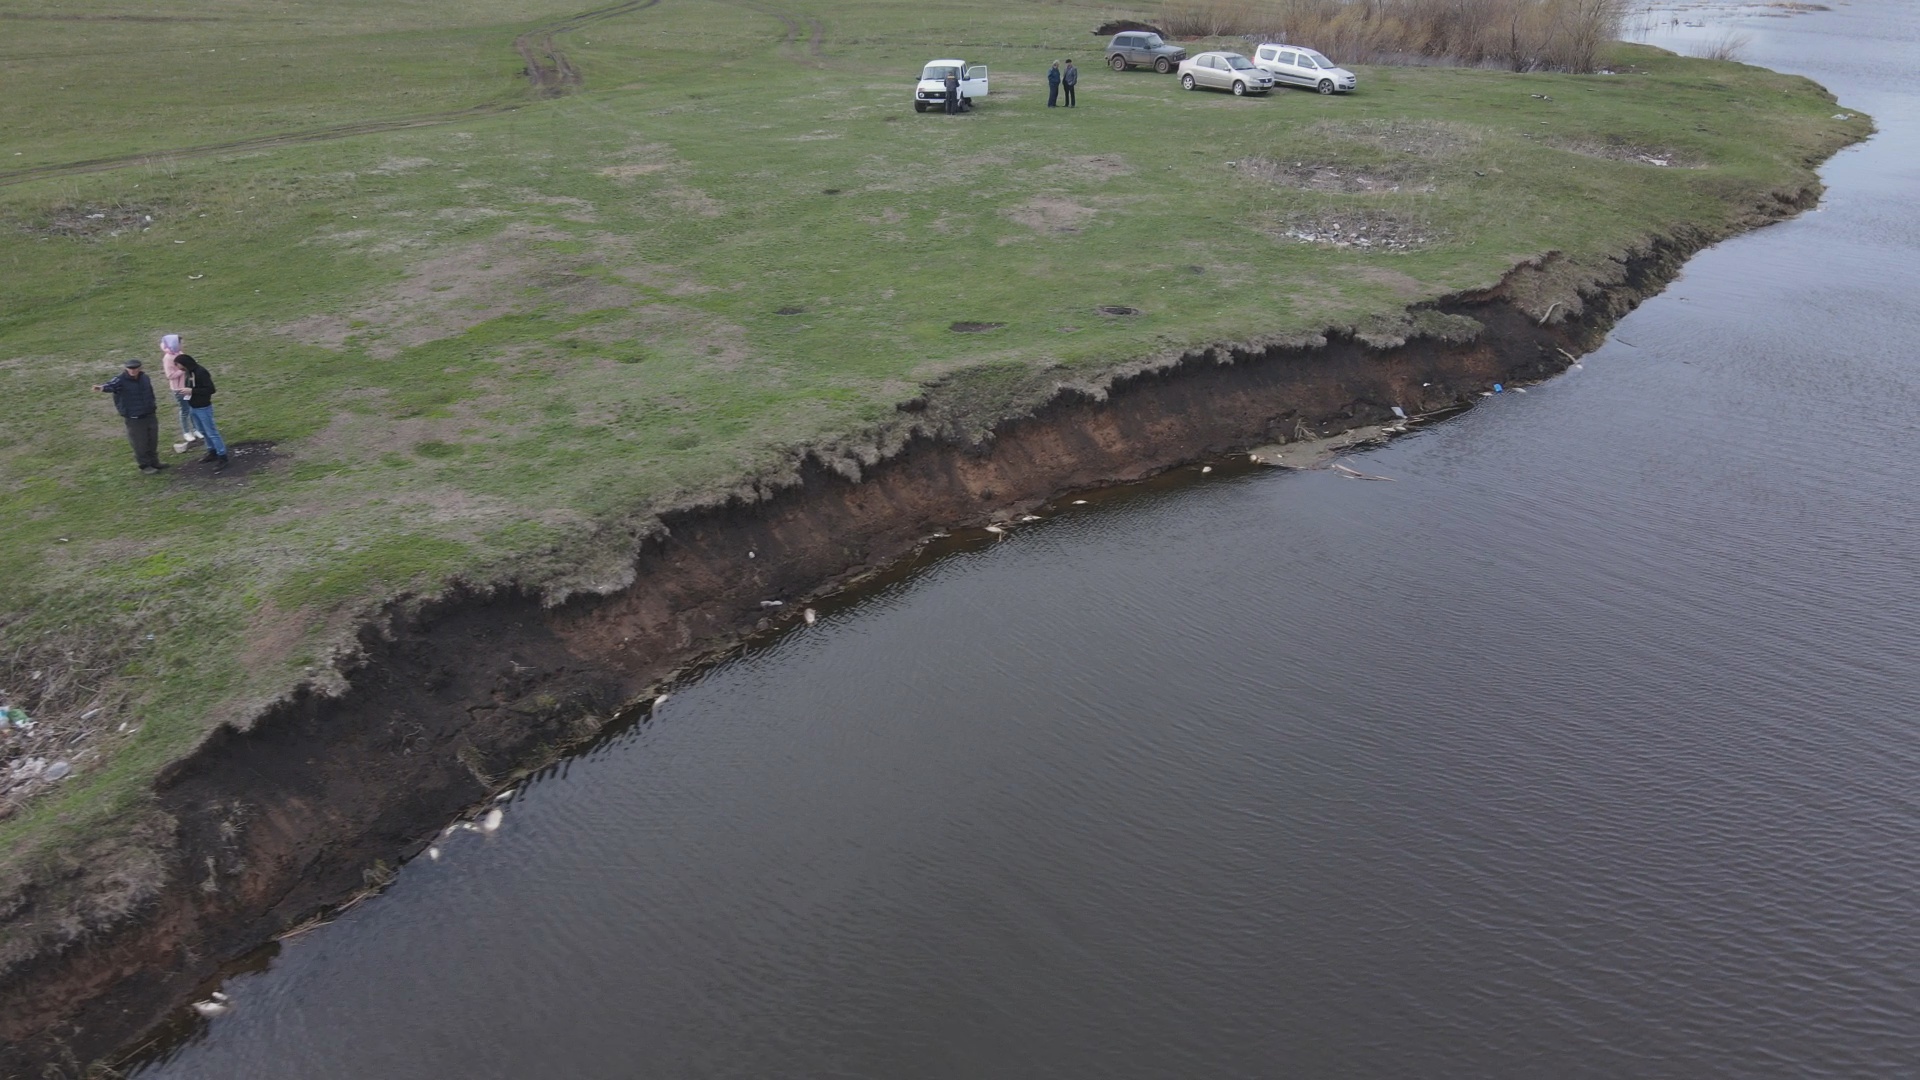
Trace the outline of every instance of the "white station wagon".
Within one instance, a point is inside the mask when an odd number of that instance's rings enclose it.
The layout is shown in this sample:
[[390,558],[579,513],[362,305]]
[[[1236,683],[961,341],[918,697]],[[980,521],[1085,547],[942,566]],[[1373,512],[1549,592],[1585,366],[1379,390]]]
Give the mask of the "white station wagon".
[[1226,52],[1205,52],[1181,61],[1178,69],[1180,85],[1189,91],[1204,87],[1230,90],[1236,97],[1251,93],[1266,93],[1273,88],[1275,81],[1273,76],[1257,67],[1241,54]]
[[1325,95],[1352,92],[1358,83],[1354,73],[1338,66],[1317,51],[1299,46],[1270,43],[1256,47],[1253,63],[1272,74],[1277,84],[1310,87]]

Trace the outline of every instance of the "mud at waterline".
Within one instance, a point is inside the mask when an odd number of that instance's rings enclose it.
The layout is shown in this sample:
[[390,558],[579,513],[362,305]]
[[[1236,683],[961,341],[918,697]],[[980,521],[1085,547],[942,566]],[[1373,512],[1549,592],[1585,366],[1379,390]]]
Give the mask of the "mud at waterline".
[[[241,731],[225,729],[160,777],[158,800],[176,829],[165,841],[166,880],[156,899],[79,945],[46,935],[47,946],[0,977],[0,1074],[32,1076],[49,1064],[77,1068],[120,1051],[167,1016],[231,960],[363,890],[422,849],[443,824],[522,774],[593,738],[622,707],[672,674],[767,626],[766,600],[798,601],[871,573],[916,550],[930,533],[1003,518],[1073,491],[1132,481],[1221,453],[1392,422],[1394,406],[1418,415],[1467,405],[1492,385],[1546,379],[1596,344],[1615,320],[1670,281],[1691,253],[1716,237],[1695,234],[1656,242],[1580,292],[1577,315],[1539,313],[1538,286],[1552,265],[1522,267],[1495,289],[1442,302],[1431,310],[1481,325],[1471,340],[1366,344],[1348,332],[1316,346],[1214,347],[1116,380],[1101,391],[1065,388],[1030,413],[1001,420],[984,439],[922,434],[852,478],[823,460],[808,461],[797,480],[746,499],[671,514],[639,542],[630,584],[604,595],[579,595],[555,606],[509,586],[397,603],[366,629],[340,697],[303,689]],[[1810,191],[1769,208],[1776,217],[1810,204]],[[30,894],[8,919],[38,921]]]

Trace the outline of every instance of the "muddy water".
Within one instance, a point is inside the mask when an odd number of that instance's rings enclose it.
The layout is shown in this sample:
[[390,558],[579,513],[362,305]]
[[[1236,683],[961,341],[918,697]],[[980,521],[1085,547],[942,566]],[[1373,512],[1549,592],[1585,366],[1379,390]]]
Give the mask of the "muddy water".
[[494,835],[462,834],[404,870],[391,891],[226,982],[234,1009],[134,1072],[144,1078],[861,1076],[1778,1077],[1911,1075],[1920,1059],[1920,585],[1920,365],[1920,211],[1920,50],[1909,4],[1863,0],[1828,13],[1747,21],[1750,60],[1816,75],[1885,131],[1832,163],[1822,210],[1705,253],[1579,370],[1348,462],[1394,482],[1224,467],[1069,505],[999,541],[979,535],[689,682],[657,714],[527,787]]

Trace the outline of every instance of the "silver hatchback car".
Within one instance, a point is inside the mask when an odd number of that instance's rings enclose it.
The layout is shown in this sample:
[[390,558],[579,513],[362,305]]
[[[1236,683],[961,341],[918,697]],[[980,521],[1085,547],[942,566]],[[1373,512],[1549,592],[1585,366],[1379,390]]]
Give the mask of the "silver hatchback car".
[[1194,90],[1204,87],[1229,90],[1236,96],[1268,92],[1274,87],[1274,76],[1257,67],[1243,55],[1227,52],[1208,52],[1199,54],[1184,61],[1179,66],[1179,79],[1183,89]]

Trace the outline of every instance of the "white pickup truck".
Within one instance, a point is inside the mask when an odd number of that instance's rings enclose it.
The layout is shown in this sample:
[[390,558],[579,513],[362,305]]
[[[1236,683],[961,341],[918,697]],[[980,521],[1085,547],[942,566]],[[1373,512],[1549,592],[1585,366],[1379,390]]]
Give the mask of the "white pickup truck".
[[988,95],[988,68],[984,65],[971,65],[959,59],[937,59],[927,63],[920,76],[915,90],[913,104],[916,112],[924,112],[931,108],[944,109],[946,96],[945,78],[951,71],[959,76],[959,93],[963,107],[969,107],[973,101]]

